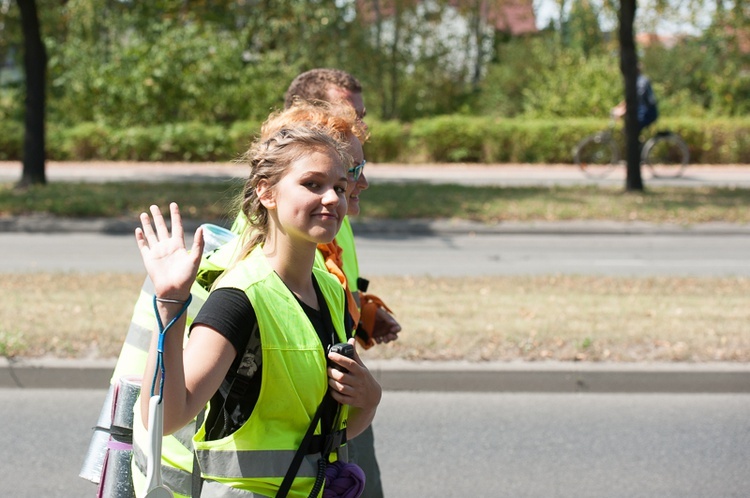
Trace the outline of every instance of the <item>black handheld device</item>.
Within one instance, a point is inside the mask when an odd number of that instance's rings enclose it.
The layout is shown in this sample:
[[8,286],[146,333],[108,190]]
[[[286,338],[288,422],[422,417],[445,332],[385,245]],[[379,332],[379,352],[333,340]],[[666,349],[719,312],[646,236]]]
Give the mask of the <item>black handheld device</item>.
[[[354,358],[354,348],[352,344],[346,343],[338,343],[333,345],[329,348],[329,352],[335,352],[349,358]],[[330,366],[345,373],[348,373],[348,370],[338,364],[334,362],[329,360]]]

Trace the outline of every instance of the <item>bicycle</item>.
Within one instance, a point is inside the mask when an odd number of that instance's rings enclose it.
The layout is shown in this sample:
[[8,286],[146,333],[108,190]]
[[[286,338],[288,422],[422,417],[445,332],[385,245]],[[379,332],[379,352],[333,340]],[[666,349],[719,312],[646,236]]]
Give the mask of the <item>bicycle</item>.
[[[583,138],[574,148],[574,162],[588,178],[604,178],[614,170],[620,164],[625,165],[624,161],[620,160],[621,154],[620,144],[615,136],[616,120],[612,115],[609,129],[601,131]],[[641,150],[641,164],[645,164],[650,170],[653,177],[658,178],[675,178],[682,175],[689,162],[689,150],[686,143],[679,134],[670,130],[661,130],[646,141]]]

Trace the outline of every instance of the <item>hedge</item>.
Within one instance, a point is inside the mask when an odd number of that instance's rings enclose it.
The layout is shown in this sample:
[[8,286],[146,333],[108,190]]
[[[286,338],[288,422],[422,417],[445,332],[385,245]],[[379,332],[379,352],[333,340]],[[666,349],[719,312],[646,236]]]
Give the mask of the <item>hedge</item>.
[[[427,162],[529,163],[571,163],[573,147],[582,137],[609,126],[609,121],[600,119],[503,119],[454,115],[424,119],[409,123],[370,121],[371,138],[364,148],[370,162],[422,163]],[[116,129],[95,123],[83,123],[73,127],[48,127],[47,157],[53,160],[203,161],[232,161],[245,151],[259,130],[260,122],[238,122],[228,126],[191,122],[157,126]],[[670,129],[679,133],[690,146],[691,163],[719,164],[750,163],[750,118],[725,118],[707,119],[685,118],[662,118],[651,131]],[[20,160],[22,153],[23,127],[19,122],[0,122],[0,160]],[[643,139],[651,135],[647,130]]]

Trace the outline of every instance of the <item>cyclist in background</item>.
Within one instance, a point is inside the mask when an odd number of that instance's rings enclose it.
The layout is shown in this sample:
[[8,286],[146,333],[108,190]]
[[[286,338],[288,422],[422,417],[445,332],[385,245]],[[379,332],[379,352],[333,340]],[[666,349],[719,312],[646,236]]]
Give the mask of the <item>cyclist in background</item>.
[[[658,119],[658,110],[656,98],[653,91],[650,80],[647,76],[642,73],[640,63],[638,67],[637,86],[638,107],[637,111],[638,131],[639,137],[641,131],[653,123]],[[611,110],[613,116],[618,119],[624,117],[626,110],[626,104],[623,100]]]

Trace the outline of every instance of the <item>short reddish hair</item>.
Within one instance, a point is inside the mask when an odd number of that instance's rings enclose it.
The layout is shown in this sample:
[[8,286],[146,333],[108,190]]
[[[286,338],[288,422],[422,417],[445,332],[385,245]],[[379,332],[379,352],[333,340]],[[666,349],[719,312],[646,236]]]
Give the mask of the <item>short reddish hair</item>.
[[291,83],[285,94],[285,107],[287,108],[293,105],[296,99],[300,99],[310,101],[321,101],[325,102],[329,100],[328,91],[331,87],[335,87],[345,89],[355,93],[362,93],[362,87],[359,81],[352,75],[342,70],[329,68],[317,68],[302,73],[295,78]]

